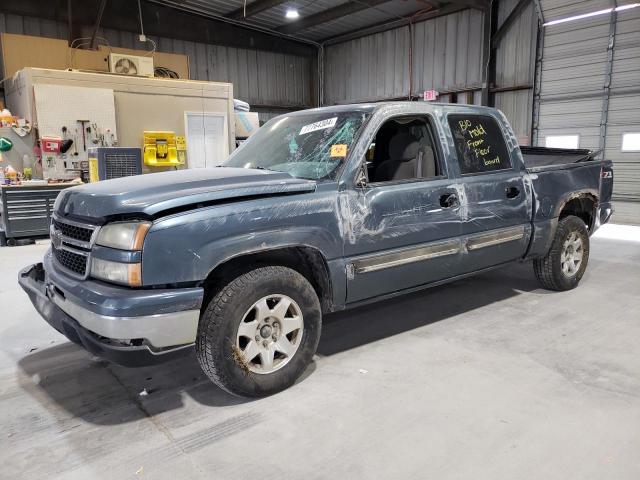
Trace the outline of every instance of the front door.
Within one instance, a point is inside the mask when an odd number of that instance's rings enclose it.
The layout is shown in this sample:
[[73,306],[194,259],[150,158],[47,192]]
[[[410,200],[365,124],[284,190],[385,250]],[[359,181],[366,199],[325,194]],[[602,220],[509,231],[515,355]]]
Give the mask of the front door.
[[455,182],[450,178],[435,139],[432,119],[427,115],[391,119],[383,124],[372,141],[367,163],[368,182],[348,187],[339,198],[344,216],[345,255],[347,263],[347,304],[401,291],[453,276],[459,271],[461,252],[459,207]]
[[496,117],[486,115],[452,114],[447,117],[455,149],[461,189],[461,224],[464,253],[462,268],[464,272],[471,272],[521,258],[525,253],[531,231],[529,220],[531,213],[530,195],[523,178],[522,164],[518,160],[515,144],[509,151]]

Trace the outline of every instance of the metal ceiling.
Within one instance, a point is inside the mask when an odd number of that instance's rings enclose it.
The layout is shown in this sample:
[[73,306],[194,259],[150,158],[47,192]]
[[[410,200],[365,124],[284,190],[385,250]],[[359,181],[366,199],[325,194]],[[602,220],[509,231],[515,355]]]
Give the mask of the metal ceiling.
[[[150,0],[155,3],[221,20],[229,21],[281,35],[286,35],[304,41],[321,42],[391,22],[406,21],[423,15],[436,16],[439,12],[448,13],[454,8],[472,8],[483,9],[486,0],[299,0],[208,0]],[[296,19],[286,19],[285,14],[288,9],[296,9],[300,16]]]

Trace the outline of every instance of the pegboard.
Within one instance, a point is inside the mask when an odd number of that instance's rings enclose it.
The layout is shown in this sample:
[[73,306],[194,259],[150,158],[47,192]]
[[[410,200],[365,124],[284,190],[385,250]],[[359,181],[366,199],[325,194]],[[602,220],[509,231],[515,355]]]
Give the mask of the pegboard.
[[[78,162],[87,160],[86,149],[96,145],[91,140],[91,135],[87,134],[86,127],[90,126],[94,134],[93,124],[97,124],[98,130],[104,134],[108,128],[117,141],[114,95],[111,89],[45,84],[35,84],[34,89],[38,133],[40,138],[49,136],[58,137],[64,137],[62,130],[63,125],[67,127],[67,138],[74,139],[74,145],[70,150],[69,154],[79,153],[74,157]],[[89,120],[89,125],[85,124],[85,138],[83,142],[82,126],[77,120]]]

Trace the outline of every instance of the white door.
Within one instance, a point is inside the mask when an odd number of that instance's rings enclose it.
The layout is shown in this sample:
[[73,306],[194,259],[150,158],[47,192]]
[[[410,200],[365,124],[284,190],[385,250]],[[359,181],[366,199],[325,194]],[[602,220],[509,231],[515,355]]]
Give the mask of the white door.
[[187,164],[189,168],[207,168],[216,166],[222,163],[227,157],[229,153],[226,114],[213,112],[185,112],[186,139],[187,145]]

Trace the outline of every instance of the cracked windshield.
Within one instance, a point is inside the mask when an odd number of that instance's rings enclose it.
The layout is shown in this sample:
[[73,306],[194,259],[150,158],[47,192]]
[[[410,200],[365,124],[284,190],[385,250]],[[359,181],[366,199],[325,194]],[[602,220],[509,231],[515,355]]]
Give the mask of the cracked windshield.
[[329,113],[325,112],[320,114],[282,116],[273,119],[265,124],[224,162],[222,166],[264,169],[288,173],[294,177],[318,180],[330,180],[335,178],[340,167],[352,146],[357,133],[368,117],[366,112],[341,112]]

